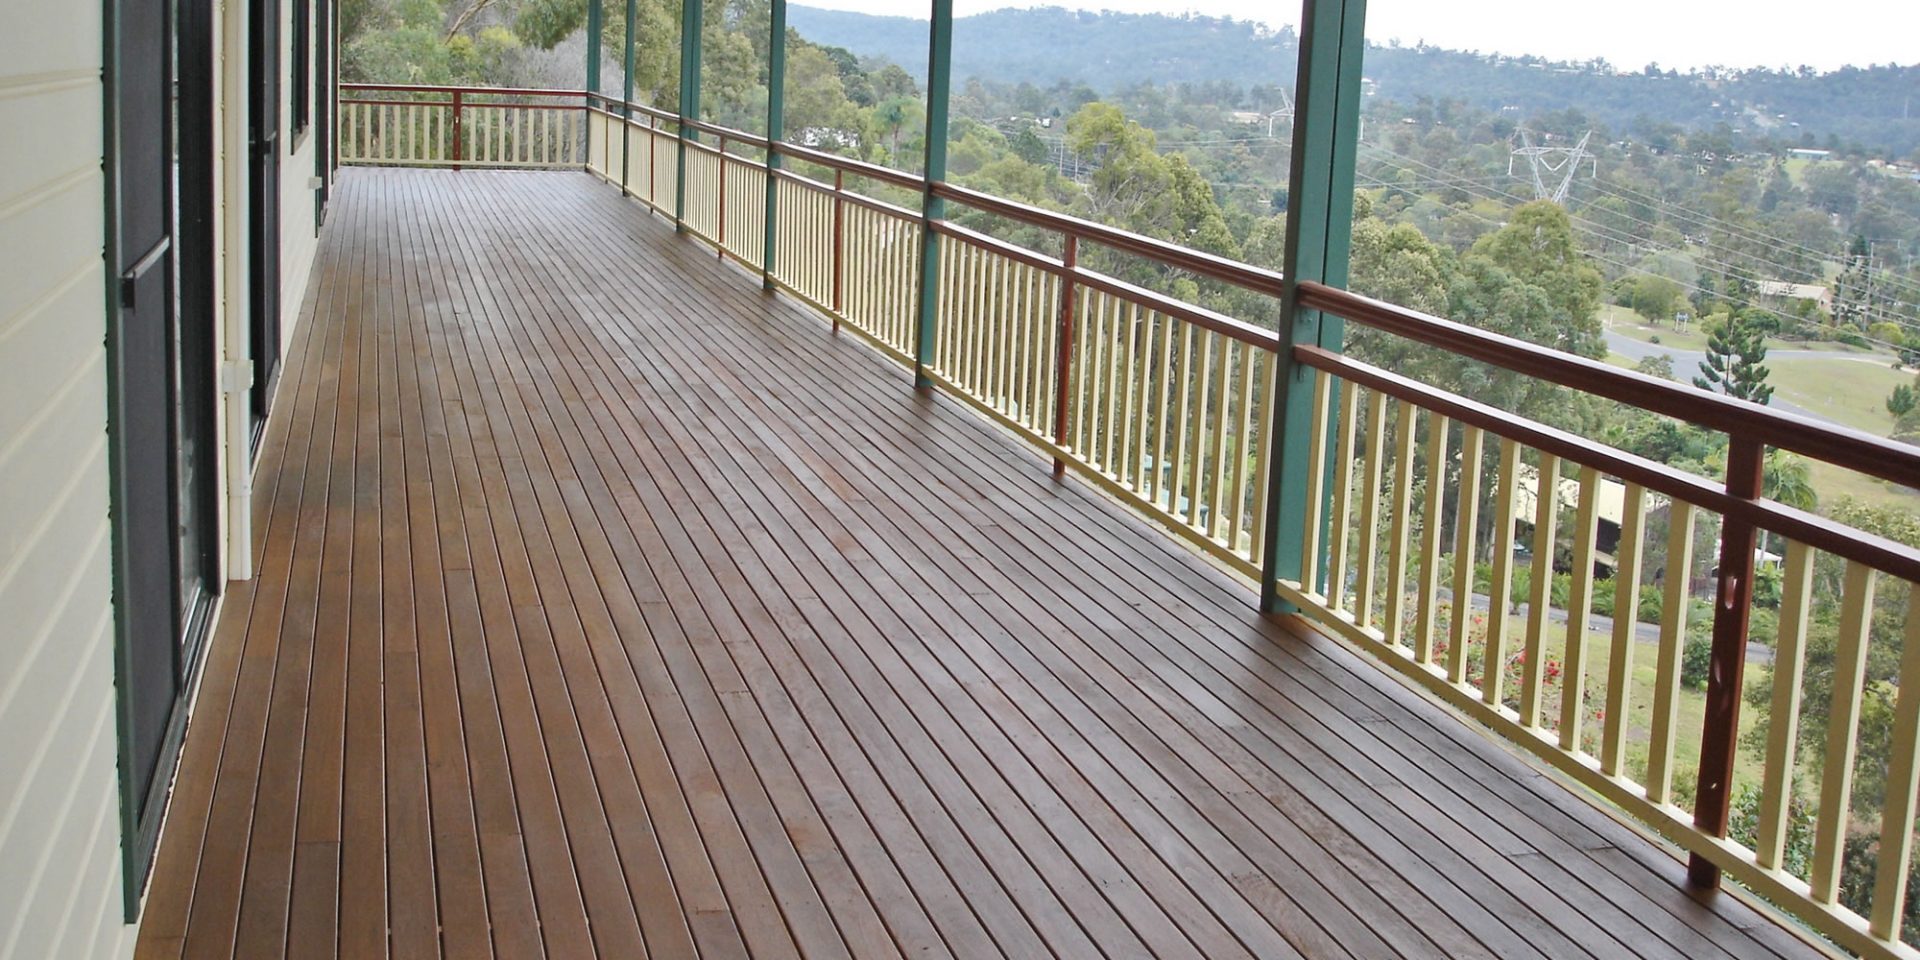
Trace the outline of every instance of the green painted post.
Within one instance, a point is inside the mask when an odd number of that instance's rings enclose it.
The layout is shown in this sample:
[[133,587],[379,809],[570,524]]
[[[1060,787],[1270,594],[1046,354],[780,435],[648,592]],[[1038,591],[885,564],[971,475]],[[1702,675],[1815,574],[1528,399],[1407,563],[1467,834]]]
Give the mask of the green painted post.
[[[603,30],[603,0],[588,0],[585,37],[586,41],[586,89],[589,94],[586,107],[592,108],[593,96],[600,93],[602,46],[600,40]],[[593,124],[585,124],[586,156],[592,157],[591,133]]]
[[622,168],[620,172],[620,182],[623,196],[631,195],[628,181],[628,172],[631,166],[628,158],[631,142],[631,106],[634,96],[635,49],[634,33],[636,21],[637,0],[626,0],[625,11],[623,64],[624,78],[621,114],[622,120]]
[[700,113],[703,13],[703,0],[682,0],[681,59],[678,136],[678,159],[676,173],[675,222],[677,232],[685,232],[687,143],[697,140],[697,133],[686,124],[690,120],[697,121]]
[[589,93],[598,94],[600,90],[602,50],[599,39],[603,31],[603,0],[588,0],[586,32],[586,87]]
[[1271,472],[1263,565],[1261,608],[1267,612],[1291,612],[1275,591],[1277,580],[1318,581],[1318,572],[1303,571],[1303,543],[1309,470],[1330,470],[1331,464],[1310,462],[1313,370],[1292,362],[1291,346],[1303,342],[1337,350],[1342,346],[1344,324],[1340,319],[1297,307],[1296,284],[1311,280],[1344,287],[1347,277],[1359,118],[1366,0],[1303,0],[1283,271],[1287,288],[1279,330],[1282,341],[1273,416],[1275,469]]
[[934,184],[944,181],[946,173],[953,14],[951,0],[932,0],[929,40],[929,59],[925,143],[922,237],[923,250],[915,356],[915,388],[927,388],[933,384],[925,372],[933,359],[937,310],[939,236],[932,230],[932,224],[944,217],[944,201],[932,192]]
[[781,165],[781,156],[776,147],[783,141],[784,123],[784,92],[787,9],[786,0],[771,0],[770,36],[768,70],[768,106],[766,136],[769,146],[766,152],[766,175],[763,250],[763,289],[770,292],[775,289],[774,275],[776,254],[777,181],[776,174]]

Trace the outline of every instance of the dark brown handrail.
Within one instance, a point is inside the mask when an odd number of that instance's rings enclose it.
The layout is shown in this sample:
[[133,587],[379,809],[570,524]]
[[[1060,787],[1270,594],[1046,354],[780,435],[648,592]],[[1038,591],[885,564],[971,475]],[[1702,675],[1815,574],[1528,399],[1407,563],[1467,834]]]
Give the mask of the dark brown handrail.
[[921,218],[920,212],[855,193],[845,191],[843,183],[838,186],[826,184],[795,173],[785,168],[774,170],[775,178],[793,182],[807,189],[839,198],[850,204],[870,209],[895,218],[917,221]]
[[[624,102],[616,98],[594,92],[585,92],[590,109],[596,109],[610,116],[619,117],[612,107],[624,105],[636,114],[650,116],[659,120],[666,120],[677,124],[681,121],[677,114],[649,105],[636,102]],[[599,106],[593,106],[593,101],[599,101]]]
[[507,88],[452,85],[342,83],[338,87],[343,91],[372,91],[428,93],[448,93],[459,92],[469,95],[534,96],[554,98],[583,97],[590,96],[585,90],[565,89]]
[[1920,488],[1920,449],[1856,430],[1772,409],[1450,321],[1318,283],[1299,283],[1299,304],[1486,363],[1746,439],[1781,448],[1899,484]]
[[[1005,258],[1058,276],[1070,278],[1073,284],[1102,291],[1159,313],[1270,352],[1278,352],[1282,345],[1275,333],[1229,316],[1152,291],[1102,273],[1031,251],[948,221],[934,221],[933,230]],[[1077,235],[1069,234],[1068,239],[1077,239]]]
[[1284,281],[1280,273],[1082,219],[1061,214],[943,182],[937,182],[932,187],[934,195],[1013,220],[1064,234],[1069,234],[1121,251],[1157,261],[1209,278],[1236,285],[1275,297],[1284,296]]
[[[1280,273],[1104,225],[1004,199],[945,182],[927,183],[921,176],[765,137],[706,121],[688,120],[632,102],[629,106],[682,124],[686,127],[815,164],[850,175],[918,191],[930,189],[935,196],[1021,222],[1079,238],[1209,278],[1276,297],[1284,296],[1285,286]],[[612,106],[622,101],[590,92],[585,96]],[[1242,339],[1241,330],[1228,333]]]
[[916,191],[922,190],[926,181],[920,176],[875,164],[843,157],[811,148],[782,142],[776,145],[777,151],[784,156],[800,159],[866,179],[882,182]]
[[1759,527],[1845,559],[1854,560],[1908,580],[1920,582],[1920,550],[1773,501],[1735,497],[1718,483],[1511,413],[1381,369],[1321,347],[1302,344],[1292,348],[1296,359],[1305,365],[1566,460],[1595,468],[1603,473],[1720,514],[1745,520]]
[[[767,137],[705,121],[685,119],[676,114],[629,101],[625,106],[677,123],[682,123],[688,128],[735,140],[763,150],[772,149],[782,155],[803,160],[863,178],[887,183],[918,191],[924,189],[925,179],[916,175],[786,142],[770,141]],[[610,105],[620,105],[622,100],[595,93],[584,93],[587,98],[599,100]]]
[[747,132],[704,121],[688,120],[684,124],[690,129],[712,134],[731,142],[738,142],[765,151],[768,147],[768,140],[764,137]]

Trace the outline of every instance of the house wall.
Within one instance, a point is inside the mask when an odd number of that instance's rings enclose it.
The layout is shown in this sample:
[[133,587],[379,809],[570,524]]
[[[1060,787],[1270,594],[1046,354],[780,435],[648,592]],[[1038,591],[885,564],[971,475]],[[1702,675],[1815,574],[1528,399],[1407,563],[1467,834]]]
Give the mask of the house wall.
[[[53,0],[0,1],[0,176],[0,960],[127,956],[135,928],[124,923],[120,794],[118,779],[107,416],[105,209],[102,66],[104,3]],[[246,359],[245,0],[222,0],[216,13],[217,184],[216,316],[211,317],[218,360]],[[283,161],[283,330],[291,343],[316,247],[311,186],[317,131],[309,131]],[[219,398],[222,569],[246,576],[246,563],[234,566],[233,516],[245,517],[244,390]]]
[[[283,357],[298,327],[297,321],[317,248],[317,235],[314,229],[315,191],[312,185],[318,141],[318,116],[327,99],[316,92],[308,127],[297,137],[292,129],[292,84],[284,81],[281,86],[281,143],[293,145],[283,160],[281,176],[282,244],[282,351]],[[292,22],[292,3],[283,1],[281,31],[283,68],[291,62]],[[309,0],[307,12],[311,23],[314,1]]]
[[103,12],[99,4],[9,0],[0,14],[0,197],[0,958],[92,957],[125,954],[131,939],[122,919],[108,495],[101,61]]

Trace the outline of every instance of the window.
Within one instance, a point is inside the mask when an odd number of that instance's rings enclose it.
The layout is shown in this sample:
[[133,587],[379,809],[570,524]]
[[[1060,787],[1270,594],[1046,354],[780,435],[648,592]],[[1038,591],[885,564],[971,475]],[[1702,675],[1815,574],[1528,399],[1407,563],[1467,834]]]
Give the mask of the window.
[[312,56],[311,0],[291,0],[291,56],[289,61],[290,71],[291,126],[293,140],[288,149],[297,149],[300,137],[309,125],[312,111],[312,89],[311,78]]

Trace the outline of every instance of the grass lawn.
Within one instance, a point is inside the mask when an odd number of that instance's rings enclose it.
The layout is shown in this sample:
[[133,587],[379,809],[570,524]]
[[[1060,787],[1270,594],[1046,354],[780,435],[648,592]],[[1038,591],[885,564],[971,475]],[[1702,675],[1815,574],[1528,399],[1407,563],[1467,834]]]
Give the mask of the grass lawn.
[[[1794,357],[1793,350],[1774,350],[1767,359],[1777,397],[1826,418],[1878,436],[1886,436],[1894,424],[1884,405],[1885,397],[1897,386],[1914,382],[1912,371],[1894,369],[1887,359],[1864,353],[1860,359]],[[1848,497],[1877,506],[1893,506],[1920,511],[1920,491],[1893,485],[1835,465],[1810,460],[1813,484],[1826,502]],[[1631,329],[1619,324],[1615,330],[1644,340],[1652,328]],[[1630,369],[1636,365],[1617,354],[1607,357],[1611,364]],[[1660,330],[1664,344],[1685,348],[1671,340],[1672,330]]]
[[[1600,307],[1600,316],[1609,331],[1642,342],[1653,343],[1656,337],[1660,346],[1676,350],[1705,351],[1708,339],[1702,324],[1696,323],[1685,330],[1653,325],[1629,309],[1606,303]],[[1876,355],[1874,350],[1828,340],[1782,340],[1774,337],[1767,343],[1774,357],[1788,356],[1795,351],[1824,351],[1858,353],[1865,357]]]
[[1879,359],[1807,359],[1794,357],[1791,352],[1776,351],[1769,354],[1766,365],[1772,370],[1769,380],[1779,397],[1851,427],[1884,436],[1892,427],[1893,421],[1884,404],[1887,396],[1895,387],[1914,382],[1912,371],[1894,369],[1887,361]]
[[[1894,424],[1884,405],[1885,397],[1897,386],[1914,382],[1911,371],[1896,370],[1883,360],[1797,359],[1788,354],[1772,354],[1768,361],[1776,396],[1830,419],[1872,434],[1885,436]],[[1874,505],[1920,510],[1920,492],[1884,482],[1835,465],[1811,460],[1813,482],[1825,502],[1849,497]]]
[[1636,340],[1651,343],[1657,338],[1660,346],[1678,350],[1704,350],[1707,338],[1697,324],[1683,331],[1666,326],[1654,326],[1649,324],[1640,316],[1625,308],[1611,305],[1601,307],[1603,320],[1611,320],[1610,331]]
[[1823,505],[1848,497],[1873,506],[1894,507],[1920,512],[1920,491],[1895,485],[1840,467],[1817,461],[1811,461],[1811,481],[1820,494]]

